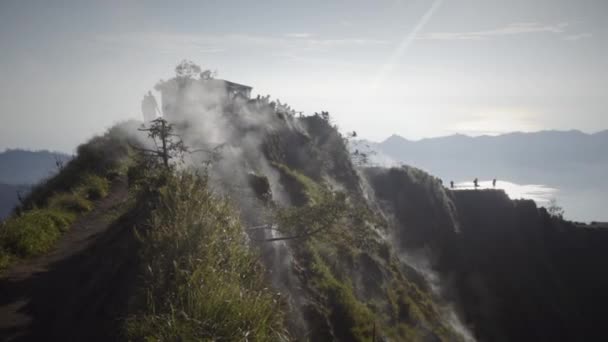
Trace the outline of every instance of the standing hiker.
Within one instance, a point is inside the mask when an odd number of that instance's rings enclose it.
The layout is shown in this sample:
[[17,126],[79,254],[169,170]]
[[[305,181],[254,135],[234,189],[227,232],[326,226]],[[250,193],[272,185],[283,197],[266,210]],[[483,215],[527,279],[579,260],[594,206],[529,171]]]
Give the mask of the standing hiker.
[[142,111],[144,119],[144,125],[156,119],[157,115],[158,107],[157,103],[150,90],[144,97],[142,101]]

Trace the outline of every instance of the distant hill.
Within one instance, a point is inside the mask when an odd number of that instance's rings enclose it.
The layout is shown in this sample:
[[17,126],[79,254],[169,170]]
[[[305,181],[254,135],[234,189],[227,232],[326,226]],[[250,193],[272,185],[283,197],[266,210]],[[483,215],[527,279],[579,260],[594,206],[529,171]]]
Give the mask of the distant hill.
[[44,151],[31,151],[16,149],[12,150],[10,149],[0,153],[0,182],[6,184],[11,184],[15,185],[24,184],[34,184],[47,177],[53,174],[57,171],[56,161],[67,162],[71,157],[66,154],[56,152]]
[[0,153],[0,219],[6,217],[18,202],[17,191],[26,192],[31,186],[52,175],[57,172],[57,161],[65,163],[71,159],[71,156],[61,153],[45,151],[31,151],[16,149]]
[[16,185],[4,184],[0,183],[0,220],[8,216],[13,208],[18,204],[18,194],[21,193],[25,194],[29,189],[30,187],[26,185]]
[[[463,135],[457,135],[413,141],[394,135],[379,143],[363,142],[378,152],[377,162],[385,165],[387,160],[419,167],[447,181],[469,181],[476,177],[487,180],[496,177],[500,180],[506,180],[520,184],[543,184],[562,190],[558,197],[575,219],[593,220],[602,214],[602,218],[607,219],[600,205],[605,202],[608,191],[608,183],[605,178],[608,173],[608,130],[593,134],[573,131],[543,131],[531,133],[512,133],[496,136],[487,136],[471,137]],[[587,198],[590,203],[580,203]]]
[[[544,131],[533,133],[513,133],[497,136],[489,136],[471,137],[463,135],[457,135],[413,141],[394,135],[382,142],[374,145],[380,151],[395,160],[428,169],[443,177],[468,179],[474,177],[484,177],[488,178],[505,174],[505,169],[526,168],[526,173],[506,173],[508,177],[517,182],[546,182],[547,179],[560,178],[564,175],[556,176],[548,175],[547,168],[563,168],[567,166],[605,166],[608,162],[608,155],[605,151],[608,144],[608,131],[592,134],[586,134],[579,131]],[[575,180],[579,177],[570,170],[568,174]]]

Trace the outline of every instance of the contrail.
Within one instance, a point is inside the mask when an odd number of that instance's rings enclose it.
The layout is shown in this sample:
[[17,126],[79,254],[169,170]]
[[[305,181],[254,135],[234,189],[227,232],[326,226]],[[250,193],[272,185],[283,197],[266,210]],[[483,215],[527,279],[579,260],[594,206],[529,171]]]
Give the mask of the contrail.
[[405,51],[416,37],[417,33],[423,28],[430,19],[436,10],[444,0],[435,0],[429,9],[421,18],[414,28],[406,35],[387,61],[381,68],[372,81],[371,89],[374,90],[382,83],[387,75],[394,67],[398,61],[403,55]]

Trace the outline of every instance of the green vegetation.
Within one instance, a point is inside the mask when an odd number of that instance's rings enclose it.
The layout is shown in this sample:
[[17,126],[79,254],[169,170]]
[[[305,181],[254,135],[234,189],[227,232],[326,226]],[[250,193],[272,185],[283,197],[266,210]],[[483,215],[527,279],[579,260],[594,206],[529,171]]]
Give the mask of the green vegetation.
[[34,187],[17,210],[18,212],[48,205],[49,199],[58,193],[80,192],[84,191],[83,197],[93,200],[103,197],[108,191],[108,181],[126,172],[132,152],[130,146],[131,140],[125,132],[129,130],[135,130],[135,123],[127,122],[108,129],[107,133],[101,136],[95,137],[88,142],[78,147],[76,157],[69,162],[54,176]]
[[78,193],[82,194],[86,198],[90,200],[97,200],[107,196],[109,191],[110,183],[106,178],[101,177],[97,175],[90,174],[86,174],[83,178],[76,191]]
[[26,210],[21,210],[19,214],[12,216],[0,225],[0,269],[7,267],[10,263],[18,258],[26,258],[43,254],[52,248],[56,242],[75,220],[77,216],[92,210],[94,205],[92,201],[107,196],[109,185],[109,180],[95,175],[87,174],[78,182],[73,191],[56,193],[49,198],[43,207]]
[[104,136],[94,138],[78,148],[78,155],[61,169],[59,173],[35,187],[32,191],[24,200],[13,216],[0,224],[0,270],[9,266],[14,260],[40,255],[50,250],[63,233],[67,231],[78,216],[93,210],[94,202],[108,195],[110,184],[110,180],[125,171],[130,152],[124,132],[125,126],[119,125],[109,130]]
[[337,323],[334,327],[335,333],[340,340],[349,341],[368,341],[372,338],[375,319],[373,312],[355,297],[352,286],[346,281],[342,281],[336,278],[330,268],[313,247],[309,246],[312,253],[313,262],[311,266],[312,274],[312,286],[317,290],[321,292],[325,303],[329,308],[329,318],[332,322]]
[[[143,293],[145,305],[127,320],[127,338],[136,341],[232,341],[245,340],[266,341],[281,340],[285,336],[280,297],[264,286],[264,272],[256,256],[248,247],[237,215],[227,201],[215,195],[208,189],[206,177],[185,173],[171,174],[163,173],[160,177],[164,185],[157,189],[155,203],[145,226],[140,227],[138,231],[141,238],[141,264],[145,279]],[[154,192],[139,188],[147,194]],[[154,180],[149,184],[159,184]]]
[[309,203],[313,203],[320,200],[322,196],[321,191],[322,188],[315,181],[303,174],[283,164],[275,163],[271,164],[280,172],[282,183],[290,189],[290,193],[295,204],[300,205]]
[[9,260],[19,257],[27,257],[39,255],[49,250],[64,231],[65,232],[76,217],[75,213],[64,210],[54,208],[52,209],[37,209],[29,211],[20,216],[11,218],[2,224],[0,232],[0,250],[3,255],[0,259]]
[[79,214],[87,212],[91,210],[93,205],[92,202],[77,193],[59,193],[50,198],[48,202],[48,207],[59,211],[63,210]]
[[[318,234],[306,235],[306,239],[297,239],[290,242],[295,251],[299,266],[306,270],[304,285],[312,298],[317,298],[312,310],[330,323],[332,337],[342,341],[372,341],[376,330],[376,340],[382,335],[394,340],[459,340],[441,321],[441,314],[429,289],[422,288],[409,277],[414,271],[406,274],[396,256],[392,254],[391,249],[377,233],[389,224],[352,195],[331,192],[326,185],[316,181],[282,164],[274,164],[282,176],[281,180],[293,197],[293,192],[307,200],[298,206],[279,210],[275,217],[283,234],[296,234],[304,229],[299,227],[325,227]],[[327,338],[322,334],[311,338]]]

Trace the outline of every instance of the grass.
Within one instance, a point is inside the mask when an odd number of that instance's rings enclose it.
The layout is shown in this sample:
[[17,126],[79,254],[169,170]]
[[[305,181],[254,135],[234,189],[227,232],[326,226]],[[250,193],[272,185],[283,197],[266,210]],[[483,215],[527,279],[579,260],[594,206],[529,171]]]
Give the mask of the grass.
[[72,212],[78,214],[84,213],[90,211],[93,206],[92,202],[80,194],[78,193],[59,193],[50,198],[48,202],[48,208],[54,209],[58,211],[63,211]]
[[284,340],[282,305],[279,297],[265,286],[264,273],[256,255],[248,248],[237,214],[227,201],[209,192],[206,178],[186,173],[180,173],[166,178],[166,185],[159,189],[156,208],[152,210],[148,223],[138,231],[142,241],[141,262],[145,283],[143,290],[145,304],[127,319],[126,329],[129,341],[236,341],[240,340],[271,341]]
[[273,163],[272,165],[279,170],[283,179],[282,181],[288,185],[291,185],[291,192],[298,192],[297,197],[302,197],[304,201],[313,204],[322,200],[323,194],[323,187],[318,184],[313,180],[305,175],[283,164]]
[[395,257],[391,256],[386,260],[379,258],[373,258],[377,270],[383,270],[384,277],[376,276],[378,288],[374,288],[371,299],[364,295],[363,284],[358,280],[358,275],[371,272],[374,268],[362,263],[360,257],[367,255],[367,247],[360,249],[335,235],[330,237],[320,236],[310,240],[301,246],[304,257],[307,262],[304,267],[311,270],[307,286],[320,296],[322,309],[333,328],[333,332],[338,339],[352,341],[372,341],[374,324],[378,335],[382,335],[392,340],[427,340],[431,335],[442,341],[455,341],[460,340],[440,320],[440,314],[432,296],[427,290],[422,290],[398,270]]
[[334,322],[334,332],[340,340],[351,341],[371,341],[372,339],[375,316],[366,305],[357,299],[354,293],[351,285],[335,277],[331,269],[313,247],[309,247],[312,253],[313,260],[312,267],[312,272],[313,276],[312,281],[314,287],[322,293],[327,306],[330,308],[329,319]]
[[93,208],[93,203],[83,196],[81,192],[59,193],[52,196],[45,207],[32,209],[13,216],[0,224],[0,270],[6,268],[14,261],[20,258],[27,258],[40,255],[50,250],[63,233],[67,231],[78,215],[88,212]]
[[80,193],[86,198],[90,200],[97,200],[107,196],[109,191],[110,183],[106,178],[96,175],[88,173],[84,175],[81,180],[76,190],[76,193]]
[[65,232],[76,217],[75,213],[54,208],[56,209],[35,209],[27,212],[20,216],[10,218],[0,226],[0,260],[3,260],[0,265],[8,266],[9,262],[17,258],[22,258],[34,256],[42,254],[50,249],[59,238],[63,232]]

